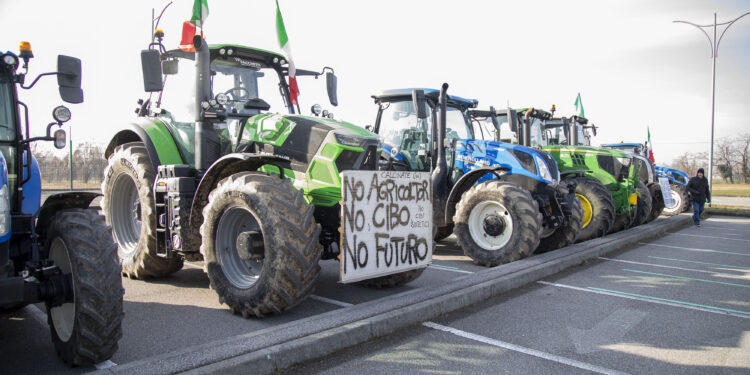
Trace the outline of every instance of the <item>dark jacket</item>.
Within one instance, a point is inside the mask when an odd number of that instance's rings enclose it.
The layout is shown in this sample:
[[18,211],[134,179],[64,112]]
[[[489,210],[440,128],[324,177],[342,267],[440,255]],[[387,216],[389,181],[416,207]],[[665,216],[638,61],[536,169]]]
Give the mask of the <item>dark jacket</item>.
[[687,185],[687,189],[690,195],[690,198],[692,202],[704,203],[711,200],[708,182],[707,178],[703,177],[693,176],[689,181]]

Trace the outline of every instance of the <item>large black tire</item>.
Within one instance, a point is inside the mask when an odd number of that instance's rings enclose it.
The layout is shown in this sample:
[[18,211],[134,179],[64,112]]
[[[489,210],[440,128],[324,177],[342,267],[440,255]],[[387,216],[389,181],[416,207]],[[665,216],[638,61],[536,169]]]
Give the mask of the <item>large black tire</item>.
[[[280,313],[296,305],[313,292],[320,270],[319,261],[323,252],[318,239],[321,230],[313,218],[314,208],[306,203],[303,192],[294,188],[288,180],[256,172],[241,172],[223,179],[209,196],[209,202],[203,211],[204,221],[199,231],[204,239],[201,247],[211,287],[217,292],[220,302],[228,305],[233,312],[247,318],[251,316],[262,316],[272,313]],[[254,231],[262,235],[262,260],[241,259],[236,243],[240,233]]]
[[575,194],[581,204],[583,212],[583,217],[580,231],[577,236],[576,243],[603,236],[608,233],[615,221],[615,204],[610,192],[602,183],[595,179],[588,177],[574,177],[565,181],[569,183],[576,183]]
[[438,242],[450,236],[453,232],[454,228],[454,225],[455,224],[451,223],[444,227],[437,228],[436,233],[434,240],[436,242]]
[[464,253],[477,263],[490,267],[528,257],[538,246],[541,227],[541,215],[538,211],[538,205],[527,191],[515,184],[503,181],[491,180],[474,186],[465,192],[457,205],[453,219],[455,226],[454,232]]
[[104,219],[96,211],[88,209],[68,209],[57,212],[50,222],[44,247],[44,251],[65,274],[72,274],[74,301],[53,307],[47,304],[47,315],[52,339],[58,355],[65,362],[72,365],[86,365],[95,364],[111,358],[118,348],[117,342],[122,335],[121,324],[123,317],[123,298],[124,290],[122,286],[121,269],[116,253],[117,245],[113,242],[110,228],[105,225]]
[[630,224],[630,228],[635,227],[645,223],[652,210],[652,198],[648,188],[644,183],[640,182],[636,188],[637,198],[636,214],[634,219]]
[[661,215],[665,207],[665,202],[661,190],[660,186],[656,186],[652,195],[652,207],[651,211],[646,220],[645,223],[651,222],[652,221]]
[[673,216],[681,213],[688,209],[689,205],[689,200],[685,186],[678,184],[671,184],[670,187],[672,199],[673,199],[675,204],[669,207],[665,207],[662,214],[666,216]]
[[356,285],[375,288],[389,288],[403,285],[412,281],[419,277],[421,275],[425,268],[418,268],[420,269],[411,270],[389,275],[364,280],[356,283]]
[[156,254],[156,217],[153,187],[155,178],[155,171],[142,142],[132,142],[116,147],[113,154],[109,157],[102,184],[103,199],[101,204],[107,225],[111,226],[118,249],[117,253],[122,263],[122,272],[130,278],[164,277],[178,271],[183,267],[183,259],[176,254],[168,259],[160,257]]
[[560,227],[550,236],[540,239],[540,243],[535,252],[536,253],[543,253],[570,245],[574,243],[581,229],[583,218],[583,211],[580,199],[573,199],[573,205],[571,208],[572,213],[570,217],[568,217],[564,225]]

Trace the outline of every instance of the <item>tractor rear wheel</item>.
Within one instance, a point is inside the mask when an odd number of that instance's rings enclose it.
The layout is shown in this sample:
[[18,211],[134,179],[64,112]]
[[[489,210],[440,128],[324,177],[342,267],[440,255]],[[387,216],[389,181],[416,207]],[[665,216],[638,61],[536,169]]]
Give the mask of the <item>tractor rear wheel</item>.
[[677,184],[670,185],[671,196],[674,204],[670,206],[664,208],[663,215],[668,216],[673,216],[685,211],[689,205],[689,201],[686,189],[683,185]]
[[564,247],[574,243],[581,228],[583,220],[583,210],[581,206],[581,200],[577,199],[572,199],[573,205],[571,208],[572,213],[570,217],[568,217],[565,223],[562,227],[556,229],[553,234],[540,240],[540,243],[535,252],[536,253],[542,253]]
[[464,193],[456,208],[456,212],[453,218],[458,242],[465,254],[470,257],[477,263],[490,267],[528,257],[538,247],[541,224],[541,216],[537,204],[528,192],[515,184],[502,181],[493,180],[475,185]]
[[153,187],[155,178],[155,171],[142,141],[118,145],[108,160],[108,164],[104,171],[102,208],[107,225],[111,226],[114,238],[118,246],[117,252],[122,264],[122,272],[129,277],[134,278],[160,277],[169,275],[181,269],[184,261],[176,254],[169,258],[159,257],[156,253],[156,217]]
[[110,359],[118,347],[117,343],[122,335],[121,324],[123,317],[123,293],[120,265],[117,256],[117,245],[113,242],[110,228],[106,226],[104,220],[96,211],[89,209],[68,209],[57,212],[51,221],[47,233],[44,250],[63,274],[72,274],[73,301],[53,306],[47,302],[47,315],[52,339],[58,355],[64,362],[73,365],[90,365]]
[[652,210],[652,198],[648,188],[644,183],[640,182],[636,188],[637,198],[636,214],[634,220],[631,222],[630,227],[635,227],[645,223]]
[[203,240],[201,248],[211,288],[217,292],[220,302],[228,305],[233,313],[248,317],[279,313],[298,304],[313,292],[320,270],[319,261],[323,252],[318,239],[321,230],[313,218],[314,208],[306,203],[302,191],[294,188],[289,181],[274,176],[256,172],[240,172],[223,179],[210,194],[208,203],[203,211],[204,220],[200,230]]
[[575,194],[581,204],[583,214],[581,228],[575,242],[580,242],[605,235],[611,228],[615,220],[615,208],[614,201],[609,191],[603,184],[597,180],[589,177],[575,177],[568,180],[568,183],[576,183]]

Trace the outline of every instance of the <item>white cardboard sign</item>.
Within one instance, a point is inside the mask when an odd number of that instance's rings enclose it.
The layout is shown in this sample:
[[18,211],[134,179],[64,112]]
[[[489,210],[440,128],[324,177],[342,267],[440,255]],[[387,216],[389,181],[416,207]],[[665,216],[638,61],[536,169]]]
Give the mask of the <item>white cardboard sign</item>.
[[399,171],[346,171],[341,173],[342,187],[341,216],[341,239],[340,282],[349,283],[424,267],[431,263],[433,246],[432,190],[430,175],[425,172]]
[[659,177],[659,182],[664,200],[665,206],[670,208],[676,204],[672,198],[670,184],[668,178],[664,177]]

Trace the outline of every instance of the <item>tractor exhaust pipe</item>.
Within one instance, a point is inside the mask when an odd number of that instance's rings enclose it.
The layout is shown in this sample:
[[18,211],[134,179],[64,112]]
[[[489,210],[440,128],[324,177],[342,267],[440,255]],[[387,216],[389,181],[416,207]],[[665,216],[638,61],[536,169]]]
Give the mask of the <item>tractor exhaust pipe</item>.
[[530,137],[531,131],[530,116],[534,109],[535,108],[529,108],[524,114],[524,120],[522,126],[522,135],[521,144],[527,147],[531,147]]
[[570,138],[571,142],[570,146],[578,145],[579,143],[579,127],[583,127],[582,126],[578,121],[578,120],[577,116],[572,116],[571,119],[571,136]]
[[439,115],[437,125],[437,151],[436,155],[437,159],[436,166],[431,177],[433,193],[433,216],[435,225],[440,227],[445,225],[445,210],[449,193],[447,181],[448,172],[447,167],[445,143],[446,129],[446,116],[447,90],[449,86],[447,83],[443,83],[440,93],[439,100]]
[[211,164],[220,157],[220,146],[219,137],[212,124],[204,119],[203,112],[202,103],[210,100],[211,91],[210,86],[210,54],[207,43],[200,35],[195,35],[193,42],[196,52],[196,66],[195,119],[195,131],[194,135],[195,147],[195,151],[194,160],[196,169],[202,172],[208,169]]

